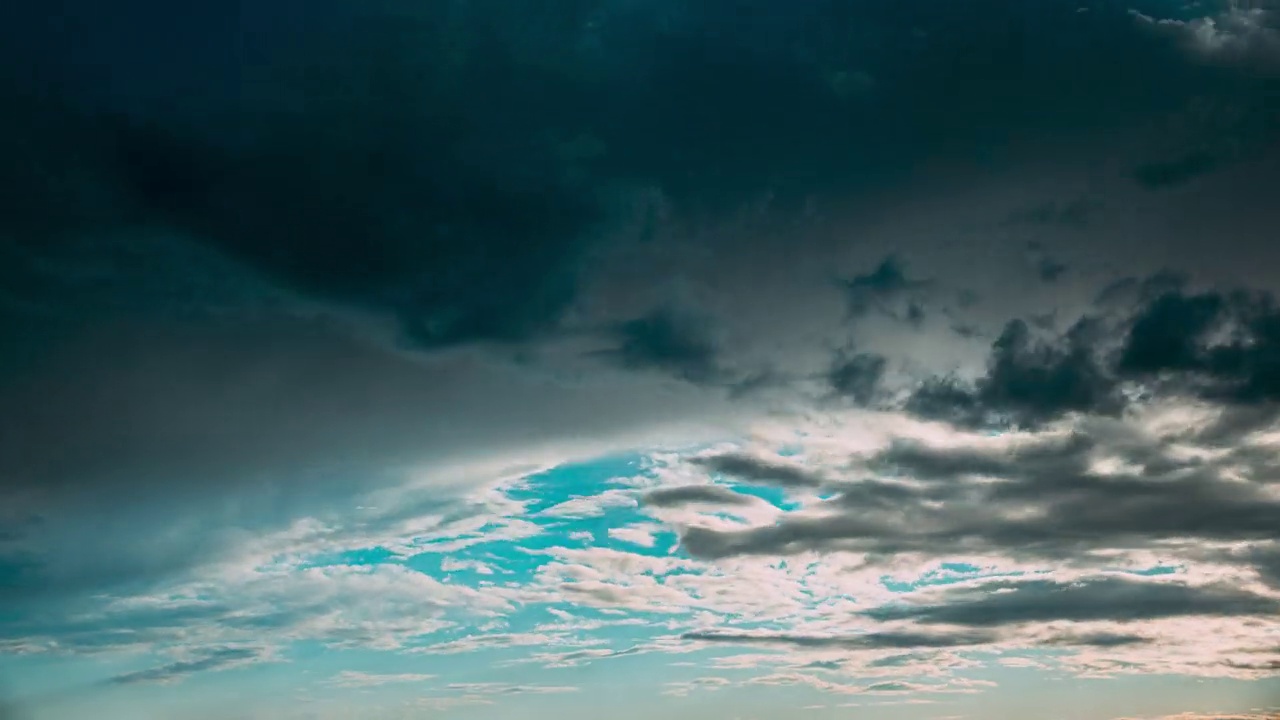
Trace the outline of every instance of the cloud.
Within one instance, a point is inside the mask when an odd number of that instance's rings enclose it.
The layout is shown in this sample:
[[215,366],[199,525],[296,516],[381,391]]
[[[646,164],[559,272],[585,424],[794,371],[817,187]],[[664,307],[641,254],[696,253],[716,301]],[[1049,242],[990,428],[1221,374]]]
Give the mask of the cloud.
[[1214,292],[1189,297],[1177,292],[1170,292],[1160,296],[1138,314],[1129,330],[1118,365],[1120,371],[1135,374],[1150,374],[1165,371],[1190,371],[1199,369],[1204,363],[1198,356],[1205,334],[1218,324],[1224,311],[1224,298]]
[[1118,367],[1119,372],[1143,381],[1170,382],[1172,391],[1197,395],[1213,401],[1251,405],[1269,403],[1280,398],[1280,376],[1277,372],[1275,359],[1280,353],[1280,313],[1271,294],[1263,293],[1209,291],[1197,294],[1188,294],[1175,290],[1162,295],[1140,311],[1129,329]]
[[[304,14],[267,2],[233,13],[208,0],[174,14],[146,0],[111,7],[71,0],[69,26],[19,2],[0,9],[0,151],[0,334],[0,599],[15,610],[0,629],[0,648],[106,662],[108,655],[147,651],[171,661],[128,682],[159,682],[239,663],[225,648],[282,652],[298,644],[435,658],[482,651],[554,666],[711,647],[744,663],[872,676],[832,691],[911,682],[977,661],[949,648],[1050,649],[1054,669],[1083,674],[1147,670],[1250,677],[1271,669],[1272,625],[1280,520],[1275,493],[1276,311],[1266,294],[1214,289],[1213,281],[1275,283],[1271,50],[1275,19],[1268,11],[1136,20],[1121,3],[988,3],[981,14],[958,3],[763,5],[746,15],[724,3],[586,1],[553,9],[498,3],[311,3]],[[681,448],[722,439],[735,443],[660,461],[605,489],[575,466],[560,486],[506,483],[541,468],[630,448]],[[1167,266],[1191,275],[1185,284],[1136,281],[1091,307],[1098,286]],[[492,688],[458,685],[441,702],[495,702]],[[353,686],[420,676],[351,674],[335,680]],[[544,611],[569,608],[573,619],[542,627]]]
[[513,695],[536,694],[556,694],[577,692],[580,688],[567,686],[521,685],[498,683],[454,683],[447,686],[447,689],[477,695]]
[[635,499],[630,493],[623,491],[615,491],[593,496],[580,496],[569,499],[545,509],[539,514],[554,517],[569,517],[578,518],[604,515],[609,507],[630,507],[635,505]]
[[992,347],[986,372],[971,384],[952,377],[927,377],[906,400],[905,409],[920,416],[970,427],[1007,424],[1032,428],[1072,413],[1116,415],[1129,403],[1125,391],[1135,389],[1167,395],[1186,395],[1229,404],[1254,405],[1269,403],[1280,396],[1280,384],[1273,375],[1280,335],[1274,330],[1280,314],[1270,293],[1244,290],[1188,292],[1181,281],[1167,282],[1156,276],[1141,284],[1143,298],[1135,310],[1111,329],[1106,318],[1087,316],[1052,341],[1038,341],[1027,322],[1012,320]]
[[632,527],[610,528],[607,533],[610,538],[636,545],[651,548],[655,546],[656,540],[652,531],[649,527],[643,526],[630,526]]
[[196,659],[177,661],[162,666],[115,676],[107,682],[116,685],[127,685],[153,683],[166,684],[180,681],[193,674],[214,670],[222,670],[262,661],[262,650],[254,648],[221,648],[197,653]]
[[708,676],[686,681],[680,681],[667,683],[667,689],[663,694],[681,697],[687,696],[691,691],[700,690],[715,691],[734,684],[731,680],[722,677]]
[[719,348],[712,338],[708,321],[669,309],[659,309],[645,316],[621,323],[614,331],[620,342],[617,349],[606,351],[602,355],[631,370],[655,370],[671,374],[679,379],[696,384],[717,384],[724,381],[726,370],[719,365]]
[[936,556],[993,552],[1016,557],[1067,560],[1096,550],[1153,548],[1191,538],[1204,542],[1272,542],[1280,506],[1267,488],[1274,461],[1242,450],[1211,461],[1172,450],[1159,440],[1126,429],[1119,420],[1094,420],[1068,435],[1048,434],[1001,441],[961,435],[948,447],[899,442],[865,457],[867,466],[895,472],[901,480],[862,479],[845,471],[832,477],[836,495],[817,504],[823,511],[785,514],[774,524],[742,529],[685,528],[681,536],[682,546],[695,557],[712,559],[746,555],[787,555],[813,551],[848,551],[886,555],[910,552]]
[[[23,605],[80,601],[99,592],[143,592],[250,552],[265,537],[281,537],[285,545],[309,540],[287,538],[290,527],[317,526],[309,541],[338,543],[337,537],[380,535],[401,542],[438,514],[466,509],[465,494],[542,458],[587,456],[616,444],[610,434],[666,435],[677,424],[681,441],[705,431],[693,417],[719,401],[690,392],[667,398],[650,387],[632,398],[635,377],[571,387],[533,376],[518,366],[475,355],[422,360],[346,333],[340,324],[271,315],[248,321],[238,309],[223,319],[183,323],[147,316],[64,333],[61,322],[50,323],[55,338],[35,342],[4,360],[24,365],[0,379],[0,507],[7,535],[0,545],[0,562],[6,567],[0,593]],[[549,402],[561,408],[554,419],[541,416]]]
[[556,644],[560,637],[543,633],[501,633],[488,635],[470,635],[460,639],[437,643],[424,647],[415,649],[415,652],[427,654],[453,654],[471,652],[479,650],[537,646],[542,647]]
[[436,675],[407,673],[401,674],[376,674],[357,671],[341,671],[330,679],[330,684],[340,687],[351,688],[375,687],[388,684],[411,683],[419,683],[434,679]]
[[[87,173],[109,175],[123,197],[115,224],[125,225],[131,215],[197,238],[302,295],[394,317],[405,340],[429,349],[473,340],[517,340],[553,325],[575,295],[578,243],[593,221],[590,197],[563,187],[558,168],[536,158],[540,150],[520,141],[490,159],[480,160],[475,133],[458,118],[446,119],[426,105],[431,90],[415,87],[413,61],[389,59],[389,44],[377,53],[358,53],[372,64],[332,68],[335,76],[313,75],[305,84],[296,78],[246,78],[246,97],[265,106],[223,108],[248,133],[239,138],[204,131],[125,116],[87,117],[82,122],[100,129],[63,139],[73,146],[90,144],[87,156],[107,155]],[[487,263],[496,253],[515,260],[509,272],[495,274]],[[536,186],[519,177],[531,172]]]
[[832,392],[841,397],[847,397],[859,405],[868,405],[875,399],[886,369],[887,361],[885,357],[872,353],[859,353],[855,354],[839,353],[835,358],[826,375],[827,382]]
[[[498,614],[512,607],[500,591],[480,593],[478,589],[440,581],[398,565],[300,567],[290,563],[274,568],[226,567],[197,581],[167,586],[163,595],[131,595],[109,602],[102,601],[89,612],[70,619],[54,612],[27,612],[5,627],[5,639],[34,652],[87,655],[126,651],[176,652],[194,645],[244,647],[249,643],[269,643],[272,648],[310,639],[331,648],[398,650],[453,625],[445,614],[465,608],[476,617]],[[202,659],[180,663],[186,675],[203,670]]]
[[1108,374],[1097,357],[1094,342],[1098,329],[1093,321],[1082,320],[1053,342],[1038,341],[1025,321],[1015,320],[1009,322],[992,346],[986,373],[970,386],[950,377],[928,379],[911,395],[906,404],[908,410],[922,416],[968,426],[1009,423],[1017,426],[1032,427],[1073,412],[1109,414],[1117,412],[1122,404],[1115,379]]
[[707,504],[720,506],[751,505],[751,498],[725,487],[716,485],[684,485],[657,489],[646,493],[643,497],[644,503],[657,507],[678,507],[689,504]]
[[1041,280],[1051,283],[1057,281],[1067,272],[1068,266],[1061,262],[1052,258],[1046,256],[1039,259],[1036,266],[1037,273]]
[[1100,648],[1117,648],[1150,643],[1151,639],[1143,636],[1130,634],[1106,632],[1098,632],[1096,633],[1080,633],[1060,635],[1050,639],[1048,644],[1058,644],[1066,646],[1080,646]]
[[943,634],[886,631],[854,636],[814,636],[760,633],[692,632],[683,634],[682,639],[710,643],[770,645],[806,649],[833,649],[854,650],[958,647],[985,644],[994,641],[995,635],[980,632]]
[[795,463],[773,460],[741,453],[723,453],[694,458],[691,462],[696,465],[737,480],[753,484],[771,485],[786,488],[815,488],[824,484],[824,479]]
[[1280,70],[1280,29],[1276,28],[1273,9],[1248,4],[1231,3],[1226,10],[1217,14],[1187,19],[1158,19],[1134,10],[1129,10],[1139,24],[1176,39],[1187,50],[1203,60],[1230,65],[1242,65],[1270,72]]
[[[1033,581],[1019,583],[993,584],[981,598],[967,601],[959,598],[936,606],[883,607],[870,612],[875,618],[885,620],[913,620],[920,623],[984,627],[1059,620],[1082,622],[1105,620],[1129,621],[1188,615],[1229,616],[1273,615],[1280,611],[1280,600],[1228,587],[1212,586],[1193,587],[1167,582],[1138,581],[1118,578],[1106,578],[1067,584]],[[1096,646],[1123,644],[1129,638],[1093,637]]]
[[894,255],[887,256],[870,272],[842,281],[842,285],[846,298],[848,313],[851,318],[859,318],[875,311],[893,315],[898,311],[894,310],[896,302],[906,299],[907,304],[903,318],[915,324],[923,319],[923,311],[915,300],[916,294],[928,286],[928,282],[908,278],[902,260]]

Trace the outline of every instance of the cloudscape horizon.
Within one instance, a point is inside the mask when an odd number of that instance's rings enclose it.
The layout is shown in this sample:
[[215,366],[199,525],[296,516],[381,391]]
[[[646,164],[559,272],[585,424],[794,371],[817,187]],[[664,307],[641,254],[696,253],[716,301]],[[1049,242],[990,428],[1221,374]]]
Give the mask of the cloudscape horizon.
[[913,3],[872,0],[216,0],[17,3],[0,8],[0,599],[0,717],[5,720],[680,719],[717,720],[1278,720],[1280,705],[1280,6],[1267,0],[929,0]]

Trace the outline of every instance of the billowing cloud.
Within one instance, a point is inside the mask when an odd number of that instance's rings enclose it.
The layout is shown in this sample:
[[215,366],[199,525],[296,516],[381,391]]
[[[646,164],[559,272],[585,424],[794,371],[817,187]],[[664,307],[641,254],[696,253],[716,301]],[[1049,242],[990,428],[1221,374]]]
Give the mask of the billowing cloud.
[[1156,18],[1131,9],[1133,16],[1142,24],[1177,39],[1191,53],[1212,62],[1246,65],[1270,72],[1280,71],[1280,31],[1274,17],[1274,10],[1265,3],[1231,2],[1223,12],[1189,19],[1173,18]]

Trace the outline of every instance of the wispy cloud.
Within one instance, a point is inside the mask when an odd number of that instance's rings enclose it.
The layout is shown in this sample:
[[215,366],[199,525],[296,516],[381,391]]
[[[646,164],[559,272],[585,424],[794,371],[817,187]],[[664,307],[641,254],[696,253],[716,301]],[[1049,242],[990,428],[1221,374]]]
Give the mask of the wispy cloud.
[[154,684],[168,684],[178,682],[194,674],[209,671],[230,669],[263,661],[268,655],[260,648],[235,648],[229,647],[201,651],[194,653],[191,659],[178,660],[167,664],[147,669],[114,676],[108,682],[115,685]]
[[355,671],[343,671],[330,678],[329,683],[337,687],[352,688],[375,687],[388,684],[422,683],[433,679],[437,676],[430,674],[380,674]]

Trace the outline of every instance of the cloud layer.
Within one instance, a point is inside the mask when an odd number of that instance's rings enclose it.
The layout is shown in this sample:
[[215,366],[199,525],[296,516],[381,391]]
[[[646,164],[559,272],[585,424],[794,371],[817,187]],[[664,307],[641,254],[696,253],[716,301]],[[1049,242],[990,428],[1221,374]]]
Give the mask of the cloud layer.
[[890,702],[945,704],[966,718],[1028,714],[996,704],[1009,687],[1114,680],[1114,715],[1163,716],[1183,709],[1264,717],[1271,699],[1223,703],[1206,688],[1187,709],[1158,705],[1188,677],[1266,696],[1280,660],[1280,435],[1280,245],[1276,245],[1280,73],[1277,10],[1268,3],[933,1],[923,3],[579,0],[545,5],[482,0],[228,3],[71,0],[56,14],[20,1],[0,11],[0,333],[0,667],[48,717],[208,714],[210,694],[243,697],[243,717],[392,717],[431,712],[571,717],[606,687],[595,671],[652,679],[653,716],[718,692],[726,718],[850,701],[894,717]]

